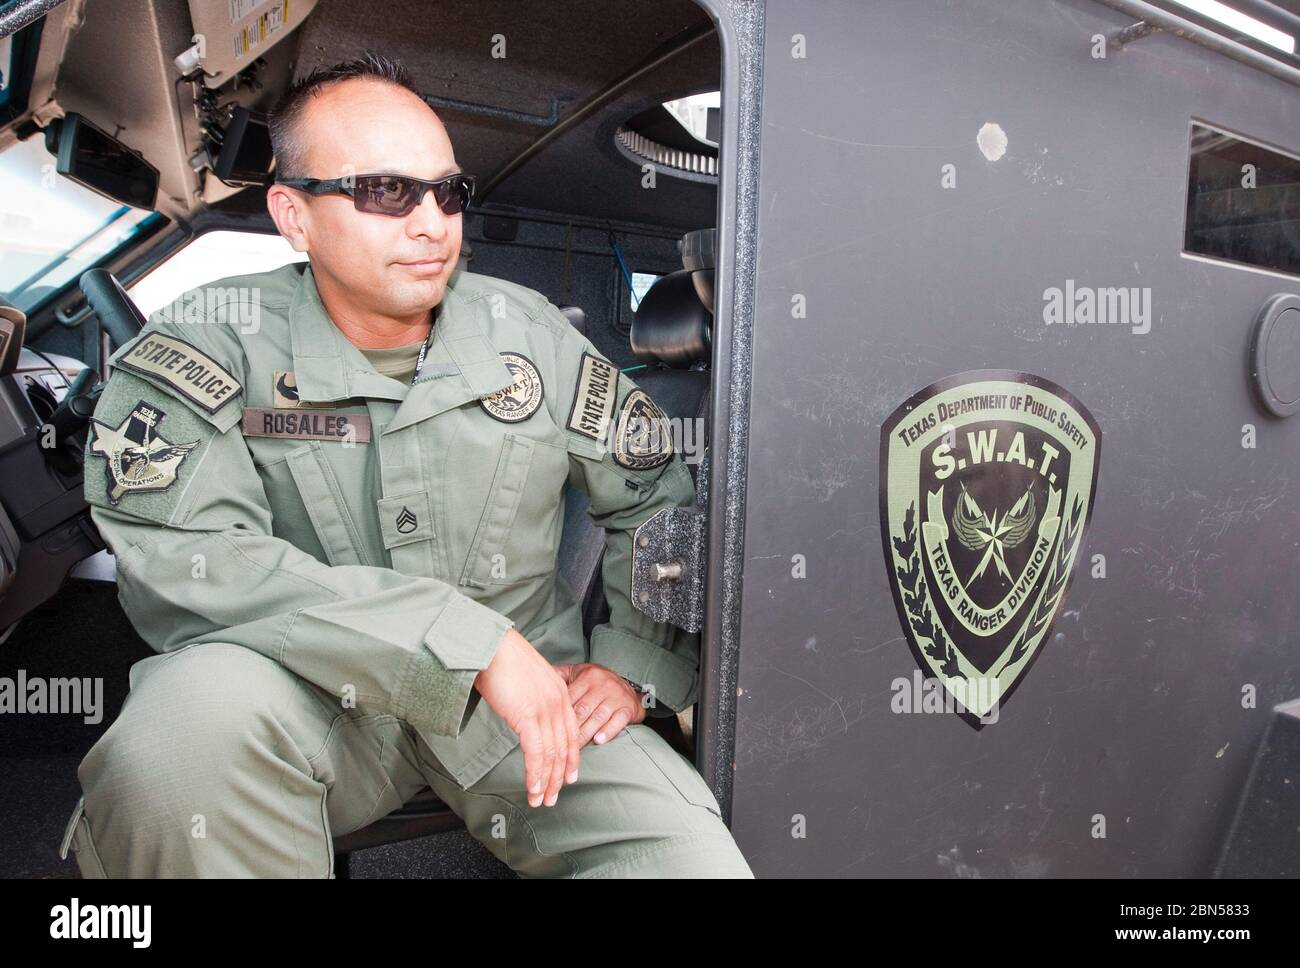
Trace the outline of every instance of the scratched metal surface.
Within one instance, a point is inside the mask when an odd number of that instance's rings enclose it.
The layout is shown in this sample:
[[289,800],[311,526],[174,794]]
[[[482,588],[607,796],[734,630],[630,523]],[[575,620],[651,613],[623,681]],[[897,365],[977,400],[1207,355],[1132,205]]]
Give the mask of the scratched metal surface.
[[[1300,90],[1173,36],[1154,36],[1096,61],[1091,38],[1126,26],[1124,16],[1089,0],[827,1],[817,4],[768,3],[765,21],[758,235],[733,820],[738,841],[758,874],[950,876],[1208,875],[1274,704],[1300,696],[1294,563],[1300,538],[1300,419],[1270,420],[1252,400],[1246,367],[1251,323],[1268,296],[1300,290],[1300,281],[1181,257],[1190,118],[1197,117],[1277,145],[1300,149]],[[880,421],[913,392],[951,373],[982,367],[1018,369],[1056,380],[1091,409],[1105,434],[1094,517],[1062,615],[1036,664],[992,725],[977,732],[953,716],[891,714],[891,682],[915,670],[889,594],[877,512]],[[1151,332],[1139,336],[1123,326],[1043,326],[1043,291],[1070,279],[1092,286],[1151,287]],[[1007,154],[989,162],[975,142],[985,122],[1002,126]],[[791,319],[792,294],[806,295],[808,319]],[[957,188],[940,189],[941,165],[956,165]],[[1090,578],[1088,559],[1105,554],[1107,578]],[[807,556],[807,579],[790,576],[794,554]],[[807,58],[791,58],[792,35],[806,36]],[[1257,426],[1257,448],[1242,449],[1242,426]],[[1242,709],[1243,685],[1258,688],[1257,708]],[[792,837],[793,815],[806,817],[806,838]],[[1106,817],[1106,838],[1092,836],[1096,814]]]

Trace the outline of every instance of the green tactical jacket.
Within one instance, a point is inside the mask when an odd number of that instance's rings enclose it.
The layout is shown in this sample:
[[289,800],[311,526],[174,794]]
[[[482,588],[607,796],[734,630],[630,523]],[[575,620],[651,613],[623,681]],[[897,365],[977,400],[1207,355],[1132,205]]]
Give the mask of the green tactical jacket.
[[[694,483],[667,436],[647,447],[633,417],[662,413],[537,291],[467,271],[453,274],[439,309],[428,354],[412,386],[382,376],[330,321],[305,263],[262,274],[228,278],[192,291],[152,317],[142,333],[112,355],[110,376],[88,432],[85,489],[94,520],[117,560],[120,603],[140,634],[158,654],[205,642],[235,643],[260,652],[335,696],[412,723],[458,782],[471,786],[517,745],[517,736],[471,687],[512,624],[552,663],[596,662],[653,691],[652,715],[669,715],[694,703],[698,689],[698,637],[647,617],[630,602],[632,531],[660,509],[694,503]],[[557,571],[566,479],[589,495],[591,520],[607,531],[603,575],[611,617],[584,641],[579,604]],[[136,665],[134,681],[161,655]]]

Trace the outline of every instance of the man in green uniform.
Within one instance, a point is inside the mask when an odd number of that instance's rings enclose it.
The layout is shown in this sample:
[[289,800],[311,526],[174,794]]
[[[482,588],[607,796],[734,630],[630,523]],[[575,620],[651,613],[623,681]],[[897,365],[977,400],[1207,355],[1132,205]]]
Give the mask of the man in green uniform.
[[[120,600],[138,632],[158,654],[136,663],[124,711],[78,767],[84,794],[65,835],[85,876],[332,876],[331,838],[383,817],[428,785],[464,819],[470,832],[520,874],[540,876],[751,876],[702,777],[642,720],[687,708],[698,696],[698,638],[640,613],[630,602],[632,532],[658,510],[693,503],[693,481],[667,435],[645,433],[645,421],[662,413],[537,291],[455,269],[468,194],[444,128],[397,65],[373,57],[314,74],[288,92],[271,119],[279,182],[267,194],[276,227],[311,263],[218,282],[185,295],[117,352],[88,437],[85,488],[94,519],[116,557]],[[589,495],[591,519],[607,532],[603,576],[611,617],[585,641],[577,602],[556,571],[566,480]]]

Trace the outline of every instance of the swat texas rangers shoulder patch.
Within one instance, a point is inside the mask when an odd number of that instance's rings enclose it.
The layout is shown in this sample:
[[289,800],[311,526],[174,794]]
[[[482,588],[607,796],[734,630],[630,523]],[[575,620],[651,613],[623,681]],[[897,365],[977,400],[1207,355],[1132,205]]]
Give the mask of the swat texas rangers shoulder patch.
[[637,470],[651,469],[667,463],[673,455],[673,439],[667,416],[661,408],[639,387],[629,393],[619,413],[612,455],[616,463],[625,468]]
[[162,410],[141,400],[116,429],[92,417],[93,438],[90,450],[107,458],[109,472],[107,486],[108,500],[115,506],[127,492],[163,491],[177,482],[180,465],[199,442],[176,445],[163,438],[156,430],[166,415]]
[[1060,610],[1091,514],[1098,467],[1101,429],[1083,405],[1060,387],[1044,378],[1012,371],[989,370],[957,374],[924,389],[898,408],[882,425],[880,461],[880,517],[889,580],[904,633],[922,671],[939,680],[959,705],[963,720],[977,728],[996,719],[996,710],[1036,660]]
[[540,373],[531,361],[520,354],[509,352],[500,352],[501,359],[515,378],[516,382],[479,400],[484,411],[496,419],[511,423],[523,421],[535,413],[543,401],[544,389]]

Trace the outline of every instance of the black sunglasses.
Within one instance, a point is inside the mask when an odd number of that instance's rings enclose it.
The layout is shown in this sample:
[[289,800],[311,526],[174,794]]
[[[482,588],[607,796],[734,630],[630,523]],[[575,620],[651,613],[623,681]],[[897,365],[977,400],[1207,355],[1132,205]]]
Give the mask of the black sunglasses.
[[278,184],[301,189],[312,195],[337,194],[352,196],[357,211],[397,217],[407,216],[423,199],[426,191],[432,190],[439,209],[448,216],[462,214],[468,207],[473,197],[475,186],[475,176],[457,173],[442,179],[431,181],[405,175],[391,174],[366,174],[326,180],[305,178],[276,180]]

